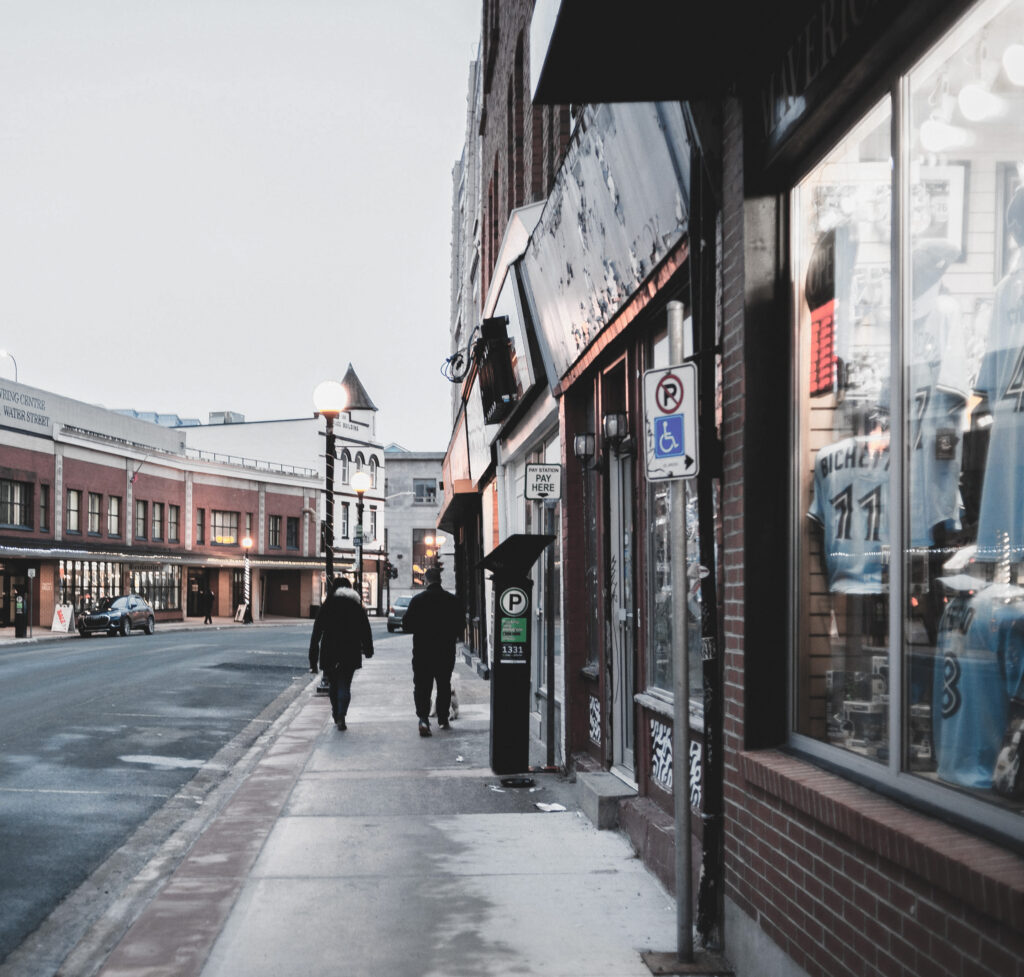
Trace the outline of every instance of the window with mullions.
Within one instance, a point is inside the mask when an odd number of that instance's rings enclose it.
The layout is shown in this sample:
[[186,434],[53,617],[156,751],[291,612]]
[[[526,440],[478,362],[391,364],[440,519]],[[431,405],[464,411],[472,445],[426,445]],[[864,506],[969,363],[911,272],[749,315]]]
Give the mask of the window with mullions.
[[101,516],[102,496],[97,493],[90,492],[88,495],[88,533],[96,535],[100,534]]
[[299,521],[298,517],[289,517],[286,517],[286,548],[297,550],[299,547]]
[[437,483],[435,479],[431,478],[413,478],[413,484],[414,504],[436,504],[437,496]]
[[152,540],[163,540],[164,524],[164,504],[159,502],[154,502],[152,508]]
[[135,505],[135,538],[140,539],[146,539],[148,516],[148,502],[141,500],[136,500]]
[[0,526],[28,529],[32,529],[32,487],[31,483],[0,479]]
[[121,535],[121,497],[117,496],[108,496],[107,507],[107,535],[111,537],[116,537]]
[[237,545],[239,538],[238,534],[239,526],[239,512],[231,512],[219,510],[211,510],[211,542],[216,545]]
[[75,533],[81,533],[81,514],[82,492],[79,490],[69,489],[67,493],[67,509],[66,528],[68,532]]
[[[797,606],[794,724],[797,732],[873,762],[882,776],[907,773],[923,793],[945,787],[1015,813],[1024,808],[1019,742],[1024,731],[1024,271],[1019,248],[1024,240],[1024,71],[1009,42],[1024,33],[1024,0],[981,2],[892,89],[905,126],[893,148],[889,98],[868,114],[795,189],[793,196],[793,266],[796,272],[799,423]],[[892,271],[892,240],[902,252],[903,279]],[[899,187],[897,225],[892,226],[892,188]],[[978,806],[994,824],[1005,816]]]
[[132,568],[130,572],[132,591],[144,597],[155,610],[179,610],[181,606],[181,566],[162,566],[160,567],[142,567]]
[[268,542],[270,548],[280,548],[281,544],[281,516],[277,515],[271,515],[268,519]]
[[167,538],[169,542],[179,542],[180,524],[180,506],[173,504],[169,504],[167,512]]

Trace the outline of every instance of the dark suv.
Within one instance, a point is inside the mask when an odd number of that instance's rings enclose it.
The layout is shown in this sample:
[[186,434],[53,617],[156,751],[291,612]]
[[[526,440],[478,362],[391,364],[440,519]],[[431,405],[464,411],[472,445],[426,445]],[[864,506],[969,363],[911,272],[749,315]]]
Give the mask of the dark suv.
[[147,634],[153,634],[155,627],[154,611],[144,598],[136,594],[128,594],[115,597],[103,598],[94,610],[77,618],[77,629],[83,638],[95,633],[128,636],[132,629],[141,629]]

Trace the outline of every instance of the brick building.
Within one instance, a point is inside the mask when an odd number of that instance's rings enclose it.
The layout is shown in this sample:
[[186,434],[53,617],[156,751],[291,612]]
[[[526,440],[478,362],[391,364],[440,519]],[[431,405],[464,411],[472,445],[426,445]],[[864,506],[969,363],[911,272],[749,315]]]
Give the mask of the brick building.
[[[467,620],[467,647],[485,669],[488,656],[490,587],[479,561],[503,539],[504,513],[500,512],[494,427],[485,411],[473,352],[481,341],[481,321],[495,314],[500,295],[518,288],[508,270],[526,243],[524,215],[550,191],[568,139],[570,119],[567,105],[535,106],[531,103],[529,69],[529,28],[533,2],[487,0],[482,6],[482,26],[479,61],[470,66],[466,139],[462,157],[454,170],[451,344],[447,372],[457,390],[453,400],[453,430],[443,466],[444,497],[438,525],[454,537],[456,582]],[[521,354],[526,354],[524,333],[519,338]]]
[[0,563],[0,626],[11,626],[16,596],[31,597],[31,624],[50,627],[57,607],[79,609],[126,590],[140,593],[154,605],[157,622],[202,615],[202,593],[213,590],[216,615],[233,615],[244,600],[247,538],[253,615],[306,616],[319,597],[320,558],[315,513],[322,482],[315,470],[255,459],[228,461],[186,445],[187,429],[167,427],[5,380],[0,387]]
[[[517,450],[551,421],[546,392],[556,400],[557,436],[564,485],[560,514],[565,765],[613,777],[621,786],[618,819],[645,859],[672,887],[677,797],[692,805],[697,933],[743,975],[1024,974],[1024,787],[1016,773],[1024,715],[1019,376],[1024,134],[1024,6],[1020,0],[800,3],[760,10],[726,3],[700,12],[664,8],[647,21],[609,5],[548,0],[536,3],[523,51],[534,103],[579,105],[570,141],[524,247],[483,226],[484,317],[498,311],[509,272],[536,374],[495,427],[474,404],[472,369],[446,465],[446,502],[457,513],[459,492],[483,489],[482,538],[530,527],[516,476]],[[648,403],[643,376],[687,360],[697,368],[699,471],[681,496],[655,477],[653,433],[669,429]],[[484,153],[482,214],[512,186]],[[682,632],[687,635],[688,703],[676,702]],[[689,728],[690,756],[673,757],[681,704]],[[483,35],[501,37],[502,15],[485,3]],[[473,453],[495,467],[482,484]],[[517,79],[515,42],[505,78]],[[527,148],[505,142],[511,160]]]

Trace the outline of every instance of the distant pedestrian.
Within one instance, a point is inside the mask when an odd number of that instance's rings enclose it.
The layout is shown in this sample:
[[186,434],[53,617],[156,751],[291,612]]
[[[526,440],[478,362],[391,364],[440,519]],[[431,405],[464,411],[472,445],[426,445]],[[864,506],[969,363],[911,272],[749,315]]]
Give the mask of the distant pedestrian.
[[413,597],[409,604],[402,622],[403,630],[413,634],[412,666],[414,682],[414,700],[421,736],[432,736],[429,719],[433,687],[436,683],[436,710],[439,728],[449,729],[451,697],[451,679],[455,664],[456,642],[462,635],[464,623],[458,599],[441,587],[441,571],[433,566],[425,572],[426,589]]
[[309,648],[309,662],[312,673],[318,671],[318,661],[328,683],[333,720],[339,730],[346,730],[346,717],[351,698],[351,685],[355,670],[362,667],[362,657],[371,658],[374,654],[372,633],[368,617],[359,597],[348,579],[341,577],[332,581],[330,594],[318,613],[314,625]]
[[204,613],[204,624],[212,624],[212,612],[215,601],[215,594],[211,589],[207,588],[202,595],[202,602]]

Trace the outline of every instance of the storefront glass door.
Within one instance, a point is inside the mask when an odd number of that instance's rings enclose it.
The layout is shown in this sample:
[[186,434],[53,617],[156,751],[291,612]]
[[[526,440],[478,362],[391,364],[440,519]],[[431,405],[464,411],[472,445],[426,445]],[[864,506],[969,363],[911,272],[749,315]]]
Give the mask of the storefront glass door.
[[613,766],[630,779],[634,780],[634,647],[635,605],[633,581],[633,563],[635,556],[633,508],[633,458],[627,455],[617,456],[613,454],[609,460],[609,557],[608,571],[610,620],[608,631],[610,640],[609,657],[611,668],[612,745]]

